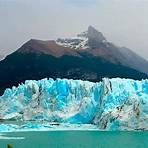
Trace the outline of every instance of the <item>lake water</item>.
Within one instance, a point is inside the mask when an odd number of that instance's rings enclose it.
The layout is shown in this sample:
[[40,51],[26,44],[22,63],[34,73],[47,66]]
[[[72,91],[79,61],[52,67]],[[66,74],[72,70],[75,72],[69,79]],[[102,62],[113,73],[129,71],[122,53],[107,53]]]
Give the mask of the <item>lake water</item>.
[[148,133],[147,131],[143,132],[117,132],[91,131],[32,131],[28,132],[15,132],[1,133],[0,136],[0,148],[6,148],[8,143],[9,144],[13,145],[13,148],[148,148]]

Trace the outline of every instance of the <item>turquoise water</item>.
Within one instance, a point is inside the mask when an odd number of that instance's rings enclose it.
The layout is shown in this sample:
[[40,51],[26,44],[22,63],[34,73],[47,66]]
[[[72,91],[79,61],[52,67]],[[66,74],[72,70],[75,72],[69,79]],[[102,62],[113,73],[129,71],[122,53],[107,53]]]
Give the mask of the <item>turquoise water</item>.
[[[111,132],[91,131],[42,131],[38,132],[34,131],[35,132],[18,132],[2,133],[5,134],[0,136],[0,148],[6,148],[8,143],[9,144],[13,145],[13,148],[148,148],[148,132]],[[25,139],[22,138],[24,137]]]

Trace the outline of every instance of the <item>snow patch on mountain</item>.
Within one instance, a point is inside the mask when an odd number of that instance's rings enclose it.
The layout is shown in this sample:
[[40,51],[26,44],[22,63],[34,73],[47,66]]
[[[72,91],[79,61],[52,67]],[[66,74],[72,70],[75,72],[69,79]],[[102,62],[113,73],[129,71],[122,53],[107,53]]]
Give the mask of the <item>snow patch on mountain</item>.
[[67,47],[78,50],[90,49],[92,44],[93,47],[94,43],[96,44],[100,43],[98,44],[103,44],[107,46],[108,46],[107,42],[108,43],[106,39],[101,32],[97,31],[94,27],[90,26],[89,26],[87,31],[83,32],[80,34],[79,34],[75,37],[67,39],[57,39],[56,42],[59,46],[60,45],[64,47]]
[[67,39],[57,39],[56,42],[57,44],[63,46],[64,47],[68,47],[72,49],[77,49],[75,50],[83,49],[81,50],[89,48],[88,43],[88,38],[86,37],[82,37],[78,36],[76,37],[75,37]]

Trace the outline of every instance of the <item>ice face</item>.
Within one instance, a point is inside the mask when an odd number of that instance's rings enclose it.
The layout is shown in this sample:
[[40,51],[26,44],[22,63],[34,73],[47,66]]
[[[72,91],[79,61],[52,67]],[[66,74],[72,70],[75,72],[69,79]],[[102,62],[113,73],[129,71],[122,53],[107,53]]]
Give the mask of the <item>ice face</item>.
[[39,81],[26,81],[25,84],[20,85],[11,89],[7,89],[4,94],[0,99],[1,103],[1,111],[0,115],[1,119],[11,119],[13,118],[19,120],[46,120],[52,122],[59,122],[80,123],[90,123],[93,119],[95,115],[98,100],[99,96],[93,95],[92,90],[100,91],[100,84],[96,84],[89,82],[66,80],[67,79],[62,80],[58,79],[55,81],[52,79],[46,80],[48,79],[44,79]]
[[112,130],[129,129],[148,129],[148,80],[137,81],[129,79],[124,79],[116,78],[112,79],[104,78],[102,82],[94,83],[86,81],[76,80],[59,79],[55,80],[51,79],[43,79],[38,81],[32,80],[27,80],[25,83],[11,89],[6,89],[4,93],[0,98],[0,119],[3,120],[32,121],[44,121],[64,123],[79,124],[93,124],[97,125],[99,129],[108,129]]

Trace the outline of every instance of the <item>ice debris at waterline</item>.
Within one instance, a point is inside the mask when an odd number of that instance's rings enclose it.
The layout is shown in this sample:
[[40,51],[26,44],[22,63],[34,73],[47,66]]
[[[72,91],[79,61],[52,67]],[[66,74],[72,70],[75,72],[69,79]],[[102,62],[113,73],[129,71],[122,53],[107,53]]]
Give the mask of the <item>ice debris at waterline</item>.
[[129,79],[125,79],[115,78],[112,79],[104,78],[102,82],[93,83],[86,81],[76,80],[58,79],[54,81],[53,79],[43,79],[38,81],[32,80],[27,80],[25,83],[11,89],[6,89],[4,93],[0,98],[0,117],[1,121],[11,120],[22,121],[44,121],[60,123],[77,124],[92,124],[97,125],[98,129],[109,130],[129,130],[140,129],[144,130],[148,129],[148,80],[137,81]]
[[[16,132],[33,131],[65,131],[69,130],[73,131],[72,130],[82,131],[86,130],[84,131],[98,131],[98,127],[96,125],[90,124],[75,124],[61,123],[58,127],[57,125],[53,125],[50,123],[45,123],[47,122],[42,123],[38,123],[30,122],[29,120],[29,122],[21,124],[15,123],[0,124],[0,132],[4,132],[2,133],[9,132]],[[1,135],[0,138],[1,140]]]

